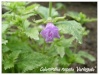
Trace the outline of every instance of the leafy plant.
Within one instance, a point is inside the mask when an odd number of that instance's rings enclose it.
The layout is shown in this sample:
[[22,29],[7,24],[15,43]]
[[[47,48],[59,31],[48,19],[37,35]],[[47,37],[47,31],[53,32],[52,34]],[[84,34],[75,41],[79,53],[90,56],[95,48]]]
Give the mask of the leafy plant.
[[96,21],[96,18],[87,18],[87,17],[84,13],[80,12],[80,13],[72,11],[68,11],[70,12],[67,12],[67,16],[72,17],[70,18],[74,19],[82,24],[86,24],[84,23]]
[[[91,55],[83,51],[76,52],[77,48],[76,46],[78,43],[80,44],[84,43],[82,41],[83,36],[87,35],[88,33],[88,31],[80,24],[87,23],[85,22],[89,20],[84,17],[85,21],[82,20],[82,17],[79,21],[77,18],[79,18],[79,16],[70,15],[70,13],[67,15],[73,18],[75,19],[73,20],[68,20],[68,17],[66,20],[66,15],[65,15],[61,17],[59,13],[57,12],[55,8],[52,8],[52,4],[50,1],[49,6],[49,8],[42,6],[38,4],[31,4],[31,5],[27,2],[3,2],[2,4],[4,9],[5,9],[8,11],[3,14],[2,15],[2,72],[5,73],[26,73],[31,72],[29,73],[41,72],[40,69],[42,67],[58,67],[60,68],[65,67],[67,68],[74,63],[85,64],[85,62],[84,58],[86,58],[90,60],[91,61],[95,61],[95,58]],[[44,37],[48,39],[46,43],[46,39],[43,39],[43,38],[40,33],[40,32],[45,29],[47,30],[46,32],[42,34]],[[65,35],[71,35],[71,37],[67,38],[66,39]],[[41,19],[36,19],[37,16],[41,17],[39,18]],[[55,30],[49,30],[54,27]],[[80,14],[80,17],[83,15],[84,14]],[[45,28],[45,24],[49,24],[46,26]],[[32,17],[32,20],[29,19]],[[58,6],[57,10],[59,8]],[[75,44],[72,43],[76,42],[75,43]],[[58,35],[59,37],[56,36]],[[72,49],[70,48],[73,47]],[[57,33],[56,31],[57,29]]]

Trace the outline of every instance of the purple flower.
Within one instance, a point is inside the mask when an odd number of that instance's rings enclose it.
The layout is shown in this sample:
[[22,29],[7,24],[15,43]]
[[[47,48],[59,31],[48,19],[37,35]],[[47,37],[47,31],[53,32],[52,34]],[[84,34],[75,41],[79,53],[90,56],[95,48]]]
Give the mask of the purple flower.
[[58,28],[55,26],[54,25],[54,24],[50,22],[51,23],[47,23],[46,27],[42,30],[40,34],[44,37],[42,38],[45,38],[45,41],[48,42],[52,42],[54,38],[60,38],[60,36],[58,32]]

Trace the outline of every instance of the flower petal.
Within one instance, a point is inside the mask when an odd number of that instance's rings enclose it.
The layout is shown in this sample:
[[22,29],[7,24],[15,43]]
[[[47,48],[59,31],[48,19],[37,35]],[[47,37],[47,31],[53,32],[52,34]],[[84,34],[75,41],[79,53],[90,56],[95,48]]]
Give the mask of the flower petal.
[[46,30],[42,30],[40,33],[43,37],[44,38],[46,38]]
[[53,28],[54,26],[54,24],[50,22],[51,23],[47,23],[46,28]]
[[60,36],[58,32],[58,30],[54,30],[54,37],[56,38],[60,38]]
[[44,37],[42,38],[45,38],[45,41],[48,42],[52,42],[54,38],[60,38],[60,36],[58,32],[58,28],[56,26],[55,27],[53,23],[47,23],[47,24],[44,30],[42,30],[40,34]]

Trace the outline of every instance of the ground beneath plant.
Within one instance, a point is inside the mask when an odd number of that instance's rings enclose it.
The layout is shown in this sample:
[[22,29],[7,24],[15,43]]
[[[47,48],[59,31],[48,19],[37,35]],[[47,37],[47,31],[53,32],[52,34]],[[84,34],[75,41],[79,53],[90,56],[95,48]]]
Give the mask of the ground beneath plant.
[[[83,44],[81,44],[78,48],[78,50],[83,50],[91,54],[95,57],[96,57],[96,60],[97,58],[97,22],[90,22],[92,23],[87,23],[84,25],[86,28],[87,29],[90,31],[87,37],[86,35],[83,39]],[[66,11],[73,11],[82,12],[88,16],[89,18],[93,18],[93,17],[97,18],[97,3],[95,2],[62,2],[66,7]],[[70,66],[76,69],[77,66],[82,68],[86,67],[87,68],[92,68],[92,67],[96,69],[91,73],[97,73],[97,60],[96,61],[92,62],[90,62],[90,61],[86,59],[86,64],[84,65],[76,64],[72,64],[74,65]],[[41,2],[43,3],[39,3],[45,6],[48,6],[48,3],[47,3]],[[58,12],[63,13],[64,13],[64,10]],[[53,3],[54,6],[56,3]],[[79,71],[78,73],[80,73]],[[84,71],[83,72],[84,74]]]

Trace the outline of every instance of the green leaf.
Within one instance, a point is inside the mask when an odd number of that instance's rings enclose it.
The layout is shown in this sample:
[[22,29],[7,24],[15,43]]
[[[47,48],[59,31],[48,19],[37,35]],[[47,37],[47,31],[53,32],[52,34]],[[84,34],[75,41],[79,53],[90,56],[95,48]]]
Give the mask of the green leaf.
[[77,55],[75,61],[77,63],[81,64],[85,64],[85,60],[81,57]]
[[4,68],[5,70],[10,68],[14,67],[14,65],[16,61],[16,60],[21,52],[19,49],[18,51],[14,51],[8,55],[9,56],[5,58],[3,62],[4,66]]
[[68,67],[70,64],[67,59],[66,57],[62,57],[64,58],[60,58],[59,61],[60,64],[66,67]]
[[95,57],[88,53],[84,51],[80,51],[79,50],[78,55],[88,59],[91,61],[95,61],[96,60]]
[[55,57],[57,58],[53,59],[53,61],[51,65],[49,66],[56,67],[59,65],[59,58]]
[[67,11],[67,16],[68,16],[78,21],[82,18],[79,16],[79,13],[71,11],[69,11],[68,13]]
[[2,45],[2,49],[3,53],[6,52],[10,51],[9,50],[9,49],[6,45]]
[[25,32],[26,35],[32,39],[37,40],[39,40],[39,32],[37,28],[28,28]]
[[66,48],[65,51],[65,53],[67,57],[65,57],[70,64],[74,63],[76,59],[77,58],[75,54],[70,48]]
[[9,37],[9,41],[8,39],[9,43],[8,41],[7,45],[10,49],[12,51],[16,51],[21,50],[21,53],[25,53],[23,52],[29,53],[27,52],[32,52],[32,49],[29,47],[27,42],[24,42],[20,40],[20,38],[13,36]]
[[69,47],[67,48],[72,47],[72,42],[73,42],[75,38],[73,37],[72,37],[68,39],[67,39],[62,36],[59,40],[55,40],[55,43],[59,46],[63,46],[66,47],[64,48]]
[[54,17],[59,16],[59,14],[53,7],[52,9],[51,16]]
[[34,4],[30,5],[26,7],[24,12],[25,14],[28,13],[32,12],[33,13],[35,9],[37,9],[39,5],[40,4]]
[[82,24],[86,23],[87,22],[91,22],[96,21],[96,18],[87,18],[87,17],[84,13],[80,12],[81,13],[70,11],[68,13],[67,11],[67,16],[68,16],[74,19]]
[[[21,71],[19,72],[26,72],[34,69],[46,64],[49,62],[49,57],[45,55],[38,52],[36,52],[26,43],[28,42],[24,42],[19,39],[20,38],[14,37],[10,37],[9,39],[9,43],[8,41],[7,45],[11,50],[12,51],[20,51],[21,49],[20,57],[18,58],[16,63],[11,62],[13,61],[9,62],[11,61],[7,62],[11,64],[11,66],[12,68],[14,63],[15,64],[17,65],[19,70]],[[12,56],[13,56],[13,59],[15,57],[14,55],[17,53],[13,53],[14,54],[11,53],[11,57]]]
[[87,31],[85,27],[83,27],[82,32],[84,36],[87,35],[88,35],[89,31],[88,29]]
[[6,45],[7,42],[8,44],[8,40],[2,39],[2,44]]
[[33,52],[26,53],[21,55],[21,56],[18,63],[17,62],[18,68],[22,70],[22,72],[26,72],[34,69],[44,65],[48,63],[49,61],[48,62],[48,57],[40,53],[39,53],[32,51]]
[[[25,6],[25,2],[4,2],[4,4],[3,4],[5,9],[10,10],[12,12],[16,13],[23,12],[20,10],[24,10]],[[16,12],[17,11],[19,12]]]
[[24,23],[24,28],[27,29],[29,27],[30,23],[28,20],[25,20]]
[[[49,9],[43,6],[40,6],[37,10],[36,12],[40,15],[41,18],[43,18],[47,19],[49,16]],[[51,16],[54,17],[58,16],[59,15],[57,11],[53,8],[52,9]]]
[[48,9],[46,7],[40,6],[37,11],[41,18],[46,18],[47,20],[48,16]]
[[83,36],[82,32],[82,28],[84,28],[80,25],[81,24],[77,22],[73,20],[74,21],[70,20],[72,21],[61,21],[57,23],[59,30],[63,33],[71,34],[72,35],[77,39],[80,44],[82,43],[82,36]]
[[37,14],[34,13],[30,13],[22,15],[26,18],[28,18]]
[[4,33],[7,29],[9,27],[8,24],[3,24],[2,27],[2,33]]
[[56,5],[55,5],[57,10],[62,9],[66,9],[66,6],[62,3],[56,3]]
[[70,57],[74,56],[74,53],[72,52],[73,51],[68,48],[65,49],[66,52],[65,52],[68,57]]
[[64,47],[56,46],[56,50],[57,52],[60,56],[62,59],[64,57],[65,53]]

